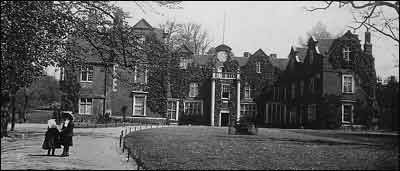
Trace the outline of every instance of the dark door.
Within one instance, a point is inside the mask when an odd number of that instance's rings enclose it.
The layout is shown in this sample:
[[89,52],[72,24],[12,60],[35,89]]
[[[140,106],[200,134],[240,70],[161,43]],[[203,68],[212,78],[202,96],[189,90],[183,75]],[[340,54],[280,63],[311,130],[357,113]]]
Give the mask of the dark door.
[[221,126],[228,126],[229,122],[229,113],[221,113]]

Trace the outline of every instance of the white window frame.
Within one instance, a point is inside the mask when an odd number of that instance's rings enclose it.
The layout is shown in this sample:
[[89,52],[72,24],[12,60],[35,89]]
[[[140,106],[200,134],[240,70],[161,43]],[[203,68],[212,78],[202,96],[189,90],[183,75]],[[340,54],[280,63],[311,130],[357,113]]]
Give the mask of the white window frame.
[[[146,116],[146,112],[147,100],[147,95],[134,95],[133,98],[133,103],[132,112],[132,116]],[[139,114],[137,114],[135,113],[136,109],[135,111],[136,107],[136,97],[144,97],[143,110],[143,115]]]
[[193,82],[189,84],[189,97],[197,97],[199,94],[199,83],[195,82]]
[[199,100],[185,100],[183,103],[184,109],[184,111],[183,109],[185,115],[187,115],[186,109],[187,107],[186,103],[198,103],[200,104],[199,109],[200,107],[200,114],[201,116],[205,115],[203,113],[203,101]]
[[249,99],[251,98],[251,87],[248,85],[247,84],[244,88],[244,98]]
[[[93,113],[93,98],[79,98],[78,105],[79,114],[86,115],[92,115]],[[82,109],[81,105],[84,105],[84,113],[81,113],[81,109]],[[90,106],[91,110],[90,108],[90,112],[88,112],[89,110],[88,111],[88,106]],[[91,102],[88,102],[88,99],[91,99]],[[85,99],[84,103],[83,101],[82,103],[82,99]]]
[[[93,82],[94,72],[94,67],[92,66],[88,66],[86,67],[81,69],[80,76],[80,82]],[[82,76],[83,72],[86,72],[86,78],[83,78]],[[89,74],[91,74],[91,77],[89,77]],[[88,79],[91,78],[91,80]]]
[[[355,87],[354,83],[355,84],[354,80],[354,76],[351,74],[343,74],[342,77],[342,93],[344,93],[353,94],[354,92],[354,85]],[[345,89],[345,77],[351,77],[351,90],[350,92],[346,92]]]
[[[253,116],[254,118],[257,114],[257,108],[256,103],[241,103],[240,106],[241,104],[240,109],[240,115],[243,116],[247,113],[245,112],[254,112],[254,116]],[[246,106],[245,108],[246,105],[250,106],[248,111],[247,109],[246,111]],[[254,110],[251,108],[254,107]]]
[[179,100],[168,100],[168,104],[169,102],[175,103],[175,109],[171,109],[169,108],[170,106],[168,105],[167,110],[168,114],[169,114],[174,111],[175,111],[175,118],[172,118],[171,115],[168,116],[170,120],[178,121],[179,119],[179,114],[178,116],[179,112]]
[[351,60],[350,61],[350,56],[351,52],[350,47],[346,46],[342,49],[343,54],[343,58],[346,62],[350,62]]
[[[342,123],[354,123],[354,105],[350,103],[343,103],[342,106],[342,117],[341,115],[342,119]],[[344,110],[345,106],[351,106],[351,111],[350,116],[351,114],[350,118],[351,116],[351,121],[345,121],[344,118],[345,120],[344,114],[345,116]]]
[[60,80],[63,81],[65,80],[65,68],[64,67],[60,67]]
[[261,62],[256,62],[256,73],[261,73]]
[[[138,78],[138,74],[141,72],[138,72],[138,68],[136,65],[134,68],[134,83],[142,83],[140,82],[139,82]],[[142,67],[145,67],[144,76],[144,83],[141,84],[147,84],[148,82],[148,71],[147,67],[144,66]]]
[[[230,84],[221,84],[221,99],[230,99],[231,95],[231,89]],[[223,91],[224,93],[223,89],[224,91],[224,86],[227,86],[229,91],[228,96],[228,98],[223,97]]]
[[312,121],[316,120],[316,104],[308,104],[307,107],[307,119],[308,121]]

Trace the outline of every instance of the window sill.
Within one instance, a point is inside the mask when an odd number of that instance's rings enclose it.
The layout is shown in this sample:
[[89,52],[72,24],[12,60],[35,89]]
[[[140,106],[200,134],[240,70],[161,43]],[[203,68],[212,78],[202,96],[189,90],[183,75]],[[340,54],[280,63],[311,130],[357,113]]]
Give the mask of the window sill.
[[80,115],[91,115],[93,114],[87,113],[77,113]]
[[356,93],[353,92],[342,92],[342,94],[348,94],[351,95]]
[[82,83],[92,83],[94,81],[79,81]]

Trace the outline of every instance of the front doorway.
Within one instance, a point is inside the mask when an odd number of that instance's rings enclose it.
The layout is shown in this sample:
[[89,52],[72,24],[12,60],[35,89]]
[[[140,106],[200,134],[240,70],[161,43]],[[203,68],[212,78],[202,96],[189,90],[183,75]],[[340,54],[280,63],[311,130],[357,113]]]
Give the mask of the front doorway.
[[225,127],[229,125],[229,117],[230,119],[229,115],[230,116],[228,112],[221,112],[220,115],[221,116],[220,119],[221,119],[220,126]]

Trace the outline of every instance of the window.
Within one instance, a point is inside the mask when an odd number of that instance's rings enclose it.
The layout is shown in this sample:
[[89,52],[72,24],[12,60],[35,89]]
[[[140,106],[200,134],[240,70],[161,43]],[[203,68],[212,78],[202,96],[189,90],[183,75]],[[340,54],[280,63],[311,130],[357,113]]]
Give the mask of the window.
[[138,43],[140,44],[144,44],[146,39],[145,36],[146,35],[140,35],[140,37],[138,39]]
[[261,63],[260,62],[256,62],[256,73],[261,73]]
[[354,79],[352,75],[343,75],[342,78],[342,92],[345,93],[354,93]]
[[352,123],[353,121],[353,105],[351,104],[342,104],[342,122],[345,123]]
[[308,121],[312,121],[316,120],[316,104],[309,104],[307,110],[308,117]]
[[231,89],[229,84],[221,84],[221,91],[222,89],[221,94],[221,98],[224,99],[229,99],[230,97],[231,92],[230,91]]
[[291,96],[293,100],[295,97],[295,85],[293,82],[291,85]]
[[185,101],[184,104],[184,111],[185,115],[202,115],[202,102],[200,101]]
[[343,58],[346,62],[350,62],[350,56],[351,50],[350,52],[350,47],[344,47],[343,50]]
[[90,67],[86,67],[81,70],[81,82],[92,82],[93,80],[93,66],[88,66]]
[[190,59],[184,58],[185,57],[180,57],[180,61],[179,65],[181,69],[187,69],[189,63],[191,62]]
[[65,68],[61,67],[60,70],[60,79],[61,81],[65,80]]
[[197,97],[199,93],[199,87],[198,89],[199,85],[198,83],[190,83],[189,96],[190,97]]
[[90,98],[80,98],[79,103],[79,113],[81,114],[85,114],[89,115],[92,114],[92,99]]
[[143,66],[144,67],[139,67],[135,66],[134,75],[134,82],[137,83],[146,84],[147,82],[147,77],[148,69]]
[[178,113],[179,101],[175,100],[169,100],[167,104],[167,110],[168,118],[172,120],[178,120]]
[[283,99],[286,100],[287,98],[287,88],[285,86],[283,89]]
[[304,90],[304,82],[302,79],[300,82],[300,96],[303,96]]
[[312,78],[310,78],[309,83],[309,89],[310,93],[314,93],[315,86],[314,85],[314,79]]
[[256,104],[247,103],[245,104],[242,103],[240,107],[240,112],[241,116],[246,116],[255,117],[256,115]]
[[145,106],[146,96],[134,96],[134,106],[133,111],[134,111],[133,115],[138,115],[145,116]]
[[[266,73],[266,79],[271,80],[273,79],[273,72],[271,71],[267,72]],[[261,71],[260,70],[260,72],[261,72]]]
[[245,90],[244,97],[245,98],[251,98],[251,89],[249,85],[248,85],[244,87],[244,92]]

